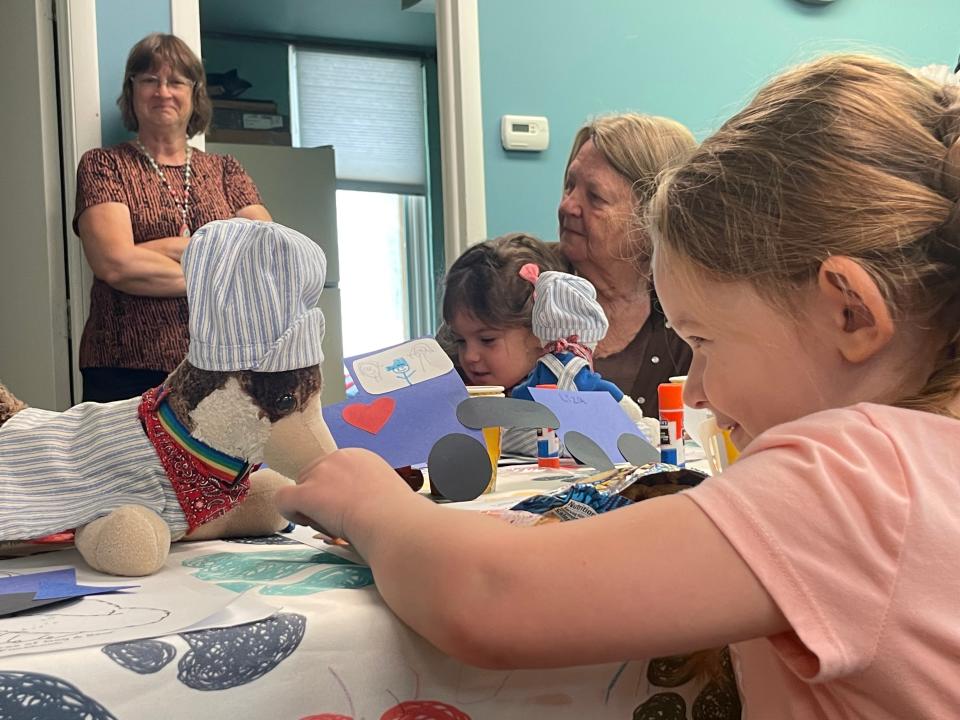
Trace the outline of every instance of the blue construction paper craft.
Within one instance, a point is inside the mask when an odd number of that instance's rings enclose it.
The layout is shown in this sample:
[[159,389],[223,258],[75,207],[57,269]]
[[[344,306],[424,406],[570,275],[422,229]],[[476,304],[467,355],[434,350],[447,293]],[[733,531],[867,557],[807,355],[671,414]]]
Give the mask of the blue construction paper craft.
[[116,592],[140,587],[136,585],[114,586],[89,586],[57,582],[41,582],[38,590],[35,595],[35,600],[54,599],[61,599]]
[[[433,338],[422,338],[417,340],[345,359],[347,369],[353,379],[357,395],[344,402],[324,407],[323,416],[338,447],[362,447],[377,453],[395,468],[426,463],[432,448],[440,438],[451,433],[462,433],[484,442],[482,432],[464,427],[457,418],[456,408],[468,395],[464,383]],[[344,420],[344,411],[352,406],[348,414],[354,422],[367,415],[367,430]]]
[[64,599],[94,594],[106,593],[138,587],[134,585],[97,587],[77,585],[76,580],[76,572],[74,567],[58,570],[23,574],[0,578],[0,595],[9,595],[23,593],[33,593],[36,600],[57,599]]
[[601,391],[569,391],[538,388],[529,388],[533,399],[545,405],[555,413],[560,422],[558,429],[561,440],[566,432],[573,430],[578,431],[597,443],[614,463],[620,463],[625,461],[618,447],[618,438],[625,433],[644,437],[609,392]]
[[66,568],[58,570],[20,574],[0,578],[0,594],[8,594],[26,592],[38,592],[41,582],[65,583],[76,584],[76,572],[74,568]]

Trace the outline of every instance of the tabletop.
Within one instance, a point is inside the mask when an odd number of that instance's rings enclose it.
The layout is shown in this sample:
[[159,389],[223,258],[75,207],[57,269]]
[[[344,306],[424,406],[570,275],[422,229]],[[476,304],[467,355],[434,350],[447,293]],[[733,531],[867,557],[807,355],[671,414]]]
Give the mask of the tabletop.
[[[249,622],[99,644],[95,636],[86,647],[0,656],[0,717],[48,720],[83,718],[87,720],[173,718],[287,718],[294,720],[477,718],[666,719],[729,717],[721,712],[731,701],[714,683],[677,676],[675,659],[647,660],[549,670],[493,671],[471,667],[442,654],[399,621],[379,597],[370,569],[357,557],[325,545],[304,527],[291,534],[244,540],[177,543],[158,578],[169,590],[198,583],[270,606],[268,616]],[[544,470],[529,466],[500,468],[497,491],[456,509],[473,510],[508,506],[524,497],[559,488],[592,472],[582,469]],[[111,596],[99,596],[101,607],[88,597],[58,612],[66,624],[94,621],[105,623],[117,614],[101,606]],[[29,625],[0,618],[0,647],[17,633],[53,631],[36,622],[51,617],[38,612]],[[139,607],[160,603],[145,586],[134,598]],[[69,553],[48,553],[46,560],[72,559]],[[0,561],[0,570],[10,571],[20,561]],[[131,623],[129,612],[114,623]]]

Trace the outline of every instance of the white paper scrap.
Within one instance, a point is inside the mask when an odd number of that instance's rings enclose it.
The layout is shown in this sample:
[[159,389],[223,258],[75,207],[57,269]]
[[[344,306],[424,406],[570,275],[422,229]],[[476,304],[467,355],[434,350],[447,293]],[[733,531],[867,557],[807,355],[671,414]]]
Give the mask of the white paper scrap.
[[[165,567],[155,574],[134,579],[139,589],[124,592],[85,597],[74,602],[0,619],[0,657],[30,653],[48,652],[170,635],[194,626],[222,611],[238,599],[236,593],[199,580],[175,567]],[[77,568],[77,581],[82,584],[115,582],[118,578],[91,571],[76,550],[71,550],[0,561],[0,576],[68,567]],[[270,608],[264,604],[263,612]]]

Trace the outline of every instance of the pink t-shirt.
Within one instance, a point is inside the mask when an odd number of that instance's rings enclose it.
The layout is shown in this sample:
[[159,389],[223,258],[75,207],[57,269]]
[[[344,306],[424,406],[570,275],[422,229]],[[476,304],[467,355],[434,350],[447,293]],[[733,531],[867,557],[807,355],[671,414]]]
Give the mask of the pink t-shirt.
[[927,413],[864,403],[850,408],[824,411],[774,428],[757,438],[730,469],[687,492],[719,528],[769,592],[794,630],[783,635],[739,644],[733,648],[740,673],[745,719],[825,718],[919,719],[960,717],[960,421]]

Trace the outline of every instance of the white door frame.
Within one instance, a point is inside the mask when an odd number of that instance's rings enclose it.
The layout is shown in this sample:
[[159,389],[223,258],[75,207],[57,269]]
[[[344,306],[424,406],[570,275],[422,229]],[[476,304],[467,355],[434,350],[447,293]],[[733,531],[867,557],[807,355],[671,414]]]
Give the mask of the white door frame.
[[80,340],[89,309],[89,295],[94,276],[84,257],[80,240],[71,232],[76,196],[76,169],[83,152],[101,145],[101,121],[95,0],[54,0],[58,34],[62,147],[61,175],[65,201],[65,222],[66,234],[64,238],[69,296],[71,347],[70,368],[73,379],[73,404],[80,402],[82,383],[79,367],[79,350]]
[[201,58],[199,7],[199,0],[170,0],[171,34],[175,35],[185,42],[197,56]]
[[[202,56],[201,45],[199,9],[199,0],[170,0],[171,34],[175,35],[186,43],[198,58]],[[199,134],[190,139],[190,144],[200,150],[205,150],[205,135]]]
[[447,268],[470,245],[486,239],[486,214],[485,197],[477,0],[438,0],[436,4],[436,26],[438,65],[445,258]]

